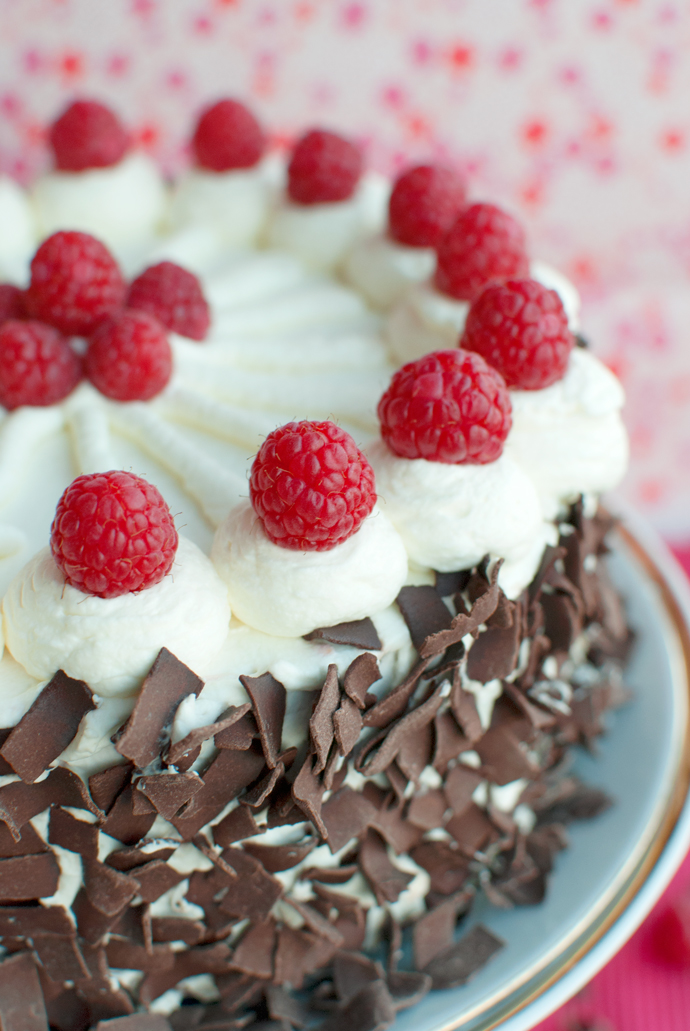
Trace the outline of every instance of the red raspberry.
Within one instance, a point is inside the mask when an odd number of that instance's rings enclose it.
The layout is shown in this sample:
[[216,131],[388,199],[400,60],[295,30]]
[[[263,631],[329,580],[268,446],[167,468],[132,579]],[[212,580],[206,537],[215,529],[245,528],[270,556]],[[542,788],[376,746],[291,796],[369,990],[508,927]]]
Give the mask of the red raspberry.
[[223,99],[204,111],[200,117],[192,141],[192,146],[198,166],[216,172],[252,167],[257,164],[263,153],[265,145],[265,137],[262,129],[254,115],[242,103],[229,99]]
[[250,498],[267,535],[276,544],[293,550],[326,551],[343,542],[355,533],[376,502],[374,474],[368,461],[349,434],[329,421],[319,422],[290,422],[268,435],[253,463],[250,480]]
[[24,301],[24,292],[14,285],[5,283],[0,283],[0,325],[9,319],[23,319],[26,315],[26,311]]
[[163,326],[153,317],[144,312],[125,309],[102,323],[90,339],[85,361],[85,374],[97,389],[106,396],[118,401],[143,401],[151,399],[164,389],[172,375],[172,352]]
[[443,293],[462,300],[471,300],[491,281],[529,275],[529,262],[526,254],[524,233],[520,225],[510,216],[499,208],[489,204],[475,204],[464,209],[439,244],[435,285]]
[[54,153],[55,165],[59,170],[77,172],[92,168],[110,167],[118,163],[129,149],[130,137],[115,114],[107,107],[95,101],[82,100],[72,103],[50,127],[48,138]]
[[90,234],[74,231],[59,231],[49,237],[40,245],[31,263],[31,282],[26,294],[26,306],[32,316],[52,325],[65,334],[88,335],[102,319],[120,308],[124,301],[126,285],[116,261],[105,246]]
[[435,247],[465,205],[465,185],[461,177],[453,170],[438,166],[422,165],[406,170],[395,182],[389,202],[389,235],[398,242],[412,247]]
[[195,275],[170,261],[164,261],[148,268],[135,279],[130,286],[127,302],[127,307],[147,312],[156,317],[167,329],[195,340],[202,340],[206,336],[210,323],[209,306],[203,294],[201,284]]
[[178,536],[170,510],[157,488],[140,477],[128,472],[113,471],[82,475],[74,480],[60,498],[51,529],[51,551],[68,584],[85,593],[111,599],[130,592],[138,592],[159,583],[172,567],[178,544]]
[[499,458],[512,423],[512,408],[509,394],[502,377],[478,355],[459,349],[434,352],[404,366],[395,373],[378,406],[382,438],[396,455],[411,459],[419,458],[449,464],[487,464]]
[[461,343],[466,349],[480,354],[501,373],[508,386],[526,390],[545,388],[563,377],[574,342],[559,295],[533,280],[519,279],[487,287],[472,304],[468,314]]
[[360,150],[348,140],[331,132],[317,129],[309,132],[299,140],[295,147],[288,166],[288,195],[292,201],[304,205],[343,201],[353,195],[362,171],[363,160]]
[[0,328],[0,404],[11,410],[24,405],[47,406],[59,402],[70,394],[82,377],[82,363],[65,338],[54,328],[36,321],[7,320]]

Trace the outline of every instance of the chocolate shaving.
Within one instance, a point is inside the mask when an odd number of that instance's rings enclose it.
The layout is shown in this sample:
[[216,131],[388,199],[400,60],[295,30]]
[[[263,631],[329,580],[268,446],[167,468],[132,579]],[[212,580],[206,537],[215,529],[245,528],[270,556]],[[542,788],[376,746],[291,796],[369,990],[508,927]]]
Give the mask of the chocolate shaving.
[[348,756],[354,748],[359,738],[363,723],[360,711],[355,701],[346,695],[342,698],[340,706],[333,716],[334,731],[339,751],[342,756]]
[[256,842],[247,841],[243,842],[243,849],[259,861],[265,869],[270,873],[280,872],[291,868],[302,862],[313,849],[316,843],[312,837],[305,841],[291,845],[267,845]]
[[137,782],[137,789],[149,799],[158,813],[166,819],[170,820],[185,802],[186,804],[205,784],[196,773],[161,773],[161,774],[141,777]]
[[203,938],[206,932],[203,924],[189,919],[169,917],[159,918],[154,917],[151,921],[152,940],[156,942],[169,942],[182,940],[190,947],[198,944]]
[[270,979],[273,973],[273,954],[275,946],[276,934],[275,922],[269,920],[255,922],[245,933],[236,948],[232,960],[233,967],[254,977]]
[[461,732],[451,711],[438,712],[434,718],[435,748],[432,760],[432,765],[442,776],[446,771],[450,762],[456,759],[464,752],[472,749],[472,742]]
[[418,844],[423,834],[422,830],[403,817],[403,807],[401,803],[393,801],[393,796],[388,795],[383,801],[379,809],[373,826],[394,850],[399,854],[405,853]]
[[498,785],[504,785],[522,777],[532,780],[538,775],[539,770],[521,747],[520,742],[509,728],[504,725],[492,726],[476,744],[475,748],[483,763],[481,771],[485,778]]
[[470,578],[471,570],[459,570],[461,571],[443,572],[435,571],[435,588],[441,597],[449,597],[465,589]]
[[453,619],[447,629],[442,629],[431,635],[423,644],[420,650],[420,657],[430,657],[440,654],[452,645],[456,644],[461,641],[464,636],[477,630],[479,626],[486,622],[493,613],[498,605],[499,593],[497,582],[498,573],[502,564],[500,560],[494,566],[491,577],[491,581],[482,594],[477,597],[469,614],[459,612]]
[[505,946],[504,942],[481,925],[476,925],[458,941],[432,960],[425,968],[424,972],[431,976],[433,988],[451,988],[464,984],[498,952]]
[[216,844],[226,847],[232,843],[258,834],[260,829],[249,809],[244,805],[239,805],[231,811],[218,824],[213,827],[213,839]]
[[4,1031],[48,1031],[48,1022],[40,982],[34,961],[29,953],[23,952],[3,960],[0,964],[0,1025]]
[[357,864],[352,864],[333,868],[311,867],[302,872],[300,879],[316,881],[326,884],[341,884],[345,883],[349,880],[358,872],[359,868]]
[[369,617],[363,619],[341,623],[335,626],[318,628],[303,637],[308,641],[316,641],[323,640],[335,644],[344,645],[366,650],[380,651],[383,647],[373,622]]
[[410,802],[408,810],[408,819],[416,826],[424,830],[430,830],[443,826],[445,814],[448,808],[448,802],[443,792],[439,789],[435,789],[416,796]]
[[74,935],[68,937],[61,935],[46,934],[34,937],[33,948],[40,961],[43,968],[50,979],[56,982],[75,981],[91,976],[85,963],[84,958]]
[[264,869],[260,862],[243,850],[232,847],[224,850],[221,857],[236,872],[237,877],[228,883],[228,889],[220,904],[220,908],[225,912],[239,919],[246,917],[252,920],[263,920],[267,917],[273,905],[282,894],[282,884]]
[[14,728],[0,750],[2,756],[26,783],[32,783],[67,747],[73,739],[84,715],[95,708],[91,690],[86,683],[69,677],[60,669],[42,690],[29,709]]
[[4,858],[36,854],[47,851],[47,847],[45,843],[36,832],[30,823],[24,824],[16,841],[5,823],[0,823],[0,857]]
[[144,680],[133,711],[115,745],[118,752],[135,763],[140,768],[144,768],[158,757],[166,743],[175,712],[181,700],[191,694],[198,695],[203,687],[203,681],[184,664],[165,648],[162,648],[151,669]]
[[327,830],[321,815],[321,810],[324,788],[314,772],[313,765],[315,757],[307,755],[297,776],[292,786],[292,796],[295,803],[318,830],[322,837],[327,838]]
[[50,811],[49,830],[48,839],[51,843],[81,854],[83,860],[89,861],[98,859],[98,829],[96,825],[78,819],[68,812],[58,807],[53,807]]
[[171,765],[175,765],[190,753],[197,750],[202,743],[234,724],[251,710],[251,703],[245,703],[239,707],[231,706],[221,714],[215,722],[201,727],[192,729],[185,737],[169,747],[166,757],[166,762]]
[[302,987],[305,977],[314,967],[312,960],[318,946],[318,937],[311,933],[286,926],[281,926],[278,931],[278,938],[274,961],[274,980],[280,985],[286,984],[298,990]]
[[[155,851],[143,851],[141,847],[126,847],[110,853],[105,860],[106,864],[122,872],[128,872],[154,860],[167,860],[173,853],[179,843],[175,842],[173,847],[163,846]],[[142,841],[140,845],[146,843]]]
[[272,792],[278,782],[283,776],[285,772],[285,766],[280,760],[273,769],[266,769],[266,773],[249,788],[243,798],[243,802],[247,805],[255,809],[263,806],[265,801]]
[[171,821],[185,840],[189,840],[207,823],[211,820],[234,798],[246,787],[254,781],[264,767],[264,758],[253,751],[236,751],[222,750],[204,774],[204,787],[196,793],[189,804],[178,814]]
[[359,1031],[384,1031],[394,1023],[396,1011],[390,994],[384,982],[380,980],[367,985],[340,1010],[329,1016],[318,1031],[351,1031],[355,1028]]
[[98,910],[107,916],[118,915],[138,892],[138,882],[132,877],[118,871],[100,862],[93,862],[84,867],[84,886],[89,902]]
[[365,987],[383,977],[383,971],[379,965],[361,953],[341,949],[334,958],[333,967],[335,989],[340,1001],[345,1004],[353,998]]
[[427,700],[411,711],[392,727],[381,742],[376,738],[361,752],[355,767],[366,776],[371,777],[384,771],[398,754],[405,738],[409,735],[416,735],[432,720],[442,701],[442,685],[440,685]]
[[425,970],[429,963],[453,944],[454,934],[458,912],[459,900],[453,896],[419,918],[415,921],[413,931],[414,955],[415,966],[417,970]]
[[388,974],[386,981],[396,1013],[411,1007],[421,1001],[432,987],[432,981],[428,975],[411,971],[393,971]]
[[32,900],[51,896],[56,892],[60,870],[52,851],[44,853],[0,859],[0,904]]
[[147,1013],[145,1014],[136,1014],[100,1021],[96,1027],[96,1031],[170,1031],[171,1025],[164,1017],[158,1014]]
[[259,731],[252,713],[248,712],[237,721],[215,735],[214,740],[215,745],[220,749],[239,750],[248,750],[252,745],[253,740],[259,737]]
[[0,910],[0,935],[4,938],[15,936],[32,938],[37,935],[52,934],[69,937],[74,934],[74,928],[65,910],[58,906],[39,906],[21,906],[15,907],[3,906]]
[[449,700],[452,711],[459,725],[467,739],[473,743],[482,737],[484,731],[478,713],[474,694],[463,689],[461,675],[457,670],[453,679]]
[[456,815],[462,813],[471,802],[473,793],[482,780],[482,776],[475,770],[461,762],[448,771],[443,787],[443,790],[448,804]]
[[179,873],[164,861],[159,859],[155,859],[150,862],[135,868],[131,875],[139,885],[138,894],[145,903],[152,903],[167,891],[174,887],[184,879],[184,875]]
[[334,715],[339,703],[340,691],[336,666],[332,664],[328,667],[327,675],[309,724],[310,737],[316,753],[316,760],[313,773],[318,774],[325,768],[330,748],[334,738]]
[[361,709],[365,708],[368,689],[376,682],[381,679],[381,675],[376,658],[368,652],[356,657],[345,672],[342,679],[344,691],[355,703]]
[[412,875],[402,872],[393,865],[388,856],[385,843],[376,831],[369,829],[364,838],[359,855],[359,862],[363,873],[369,882],[380,905],[396,901],[401,893],[413,879]]
[[466,671],[469,679],[483,683],[509,676],[516,669],[520,647],[520,627],[517,621],[508,627],[490,626],[480,634],[469,650]]
[[407,778],[417,784],[423,771],[432,761],[435,740],[434,736],[433,719],[421,725],[414,731],[406,734],[402,739],[400,747],[396,757],[396,763]]
[[537,571],[528,589],[530,602],[536,599],[547,576],[557,560],[566,558],[567,552],[567,548],[562,546],[555,547],[547,544],[544,549],[541,561]]
[[247,692],[252,702],[267,765],[271,768],[275,768],[281,748],[282,729],[286,704],[286,691],[283,685],[268,672],[258,677],[240,676],[240,681]]
[[302,1028],[306,1027],[309,1022],[309,1014],[299,1001],[278,985],[270,985],[266,991],[266,1002],[269,1014],[273,1020],[282,1021],[293,1027]]
[[126,845],[133,845],[146,835],[155,821],[155,811],[151,805],[150,812],[137,815],[134,811],[134,788],[130,782],[124,788],[117,797],[101,827],[102,831],[117,839]]
[[453,816],[446,824],[446,829],[456,841],[460,849],[472,858],[476,852],[480,851],[495,834],[492,824],[485,815],[483,810],[471,802],[461,813]]
[[94,805],[80,777],[64,767],[58,767],[50,772],[46,778],[34,784],[30,785],[21,781],[7,784],[0,788],[0,820],[6,823],[14,840],[19,841],[21,837],[21,829],[32,818],[53,804],[65,805],[87,809],[95,815],[102,816],[102,812]]
[[469,869],[469,860],[462,852],[443,841],[431,841],[421,843],[411,851],[411,858],[429,874],[431,891],[444,895],[449,895],[462,889],[467,877]]
[[406,586],[402,588],[396,600],[409,631],[414,646],[420,652],[427,638],[447,629],[451,626],[453,618],[436,589],[428,584],[419,586]]
[[333,854],[338,851],[353,838],[358,836],[375,820],[377,813],[375,806],[361,793],[345,786],[330,797],[321,810],[321,815],[326,831],[325,837]]
[[89,791],[95,803],[102,810],[107,813],[131,776],[133,764],[125,762],[108,768],[91,776],[88,781]]
[[430,661],[428,658],[417,664],[407,677],[387,695],[366,712],[364,719],[364,725],[368,727],[384,728],[400,716],[404,711]]

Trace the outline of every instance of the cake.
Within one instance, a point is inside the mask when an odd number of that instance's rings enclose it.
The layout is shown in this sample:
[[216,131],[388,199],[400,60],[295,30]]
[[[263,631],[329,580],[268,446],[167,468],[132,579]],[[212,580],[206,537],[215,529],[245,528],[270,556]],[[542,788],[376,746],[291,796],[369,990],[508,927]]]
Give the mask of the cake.
[[[363,171],[358,148],[335,134],[314,129],[297,142],[288,164],[266,153],[263,131],[246,107],[228,99],[202,113],[192,142],[196,163],[169,194],[156,168],[133,152],[113,113],[90,101],[73,104],[50,129],[56,164],[25,197],[13,184],[0,184],[0,206],[12,211],[17,236],[1,244],[0,398],[7,409],[0,427],[0,578],[5,652],[0,663],[0,934],[0,1023],[5,1031],[39,1030],[304,1027],[322,1014],[324,1030],[384,1028],[430,989],[462,984],[503,945],[479,923],[454,940],[478,892],[499,906],[538,904],[570,819],[596,814],[609,803],[604,793],[567,775],[568,751],[600,734],[604,712],[623,701],[622,670],[631,636],[602,559],[612,521],[596,499],[623,474],[627,457],[620,385],[578,337],[575,288],[545,265],[529,261],[521,227],[492,204],[469,204],[458,176],[428,165],[399,177],[388,206],[386,181]],[[412,959],[400,967],[403,936],[412,940]]]

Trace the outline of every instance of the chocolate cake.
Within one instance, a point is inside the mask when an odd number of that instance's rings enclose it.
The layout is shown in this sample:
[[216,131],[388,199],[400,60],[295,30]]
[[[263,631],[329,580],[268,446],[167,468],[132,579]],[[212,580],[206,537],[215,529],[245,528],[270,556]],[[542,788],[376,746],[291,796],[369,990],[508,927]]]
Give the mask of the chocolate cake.
[[[23,213],[42,244],[30,268],[5,252],[0,337],[0,496],[6,512],[0,534],[5,652],[0,663],[0,934],[0,1025],[4,1031],[219,1031],[232,1028],[368,1031],[385,1028],[429,991],[462,985],[504,945],[471,914],[478,896],[500,907],[537,905],[572,821],[595,817],[611,804],[604,792],[571,776],[571,749],[592,746],[608,712],[628,699],[622,677],[632,635],[605,566],[611,519],[596,499],[625,469],[620,386],[574,334],[578,329],[575,289],[545,266],[529,261],[520,227],[493,205],[467,204],[463,183],[447,170],[402,175],[388,207],[386,181],[361,172],[361,155],[351,143],[319,129],[299,140],[289,163],[265,154],[262,130],[241,105],[225,100],[203,113],[193,141],[197,163],[170,195],[154,167],[128,149],[126,133],[99,104],[75,104],[50,130],[57,168],[37,183]],[[507,290],[522,327],[518,360],[488,330],[487,304],[505,312]],[[87,291],[65,256],[73,246],[91,269]],[[30,372],[16,373],[20,343]]]

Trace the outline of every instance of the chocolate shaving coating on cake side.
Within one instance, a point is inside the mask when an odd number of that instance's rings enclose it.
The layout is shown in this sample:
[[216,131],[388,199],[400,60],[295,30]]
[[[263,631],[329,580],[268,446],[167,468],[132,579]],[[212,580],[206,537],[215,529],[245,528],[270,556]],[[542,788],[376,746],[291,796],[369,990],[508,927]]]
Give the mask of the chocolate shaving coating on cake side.
[[[404,587],[398,601],[420,659],[404,680],[376,699],[368,691],[381,679],[376,657],[366,650],[341,674],[332,664],[314,702],[305,745],[282,750],[286,690],[271,673],[240,678],[250,699],[172,744],[169,738],[178,704],[203,682],[164,648],[146,679],[131,716],[114,740],[124,761],[83,780],[65,767],[52,766],[93,704],[89,687],[58,672],[16,728],[1,735],[0,761],[22,778],[0,788],[0,931],[7,954],[0,964],[0,1024],[4,1031],[161,1031],[304,1028],[319,1020],[321,1031],[381,1031],[430,989],[461,985],[504,944],[478,923],[456,940],[456,930],[480,892],[500,907],[540,902],[570,821],[595,817],[611,803],[606,794],[569,776],[565,757],[573,742],[592,746],[608,710],[627,699],[619,674],[632,640],[621,607],[600,562],[610,521],[605,512],[588,521],[577,504],[556,548],[547,548],[533,584],[513,603],[497,587],[498,563],[437,576],[436,587]],[[402,896],[415,876],[397,857],[407,856],[429,879],[425,910],[411,927],[414,969],[399,970],[402,929],[388,918],[388,969],[363,953],[367,907],[342,886],[360,877],[383,908]],[[213,980],[219,1001],[197,1001],[166,1017],[140,1011],[166,991],[202,974]],[[50,844],[80,854],[84,881],[69,912],[39,903],[57,889],[59,868]],[[181,842],[146,838],[158,816],[168,820],[207,866],[183,874],[169,862]],[[313,632],[311,639],[380,650],[370,619]],[[522,778],[528,783],[518,801],[534,813],[532,830],[495,806],[491,790]],[[482,725],[475,684],[502,681],[489,726]],[[563,672],[573,640],[587,634],[586,677]],[[153,915],[152,907],[168,892],[184,900],[185,916]],[[112,970],[140,971],[139,987],[113,986]],[[286,845],[260,840],[266,828],[295,827]],[[325,842],[333,858],[331,866],[314,865],[311,852]],[[121,843],[99,862],[99,830]],[[29,821],[49,809],[47,845]],[[286,892],[281,875],[297,876],[300,892]],[[40,746],[32,751],[23,740],[35,733]],[[486,785],[487,803],[477,801],[479,785]]]

